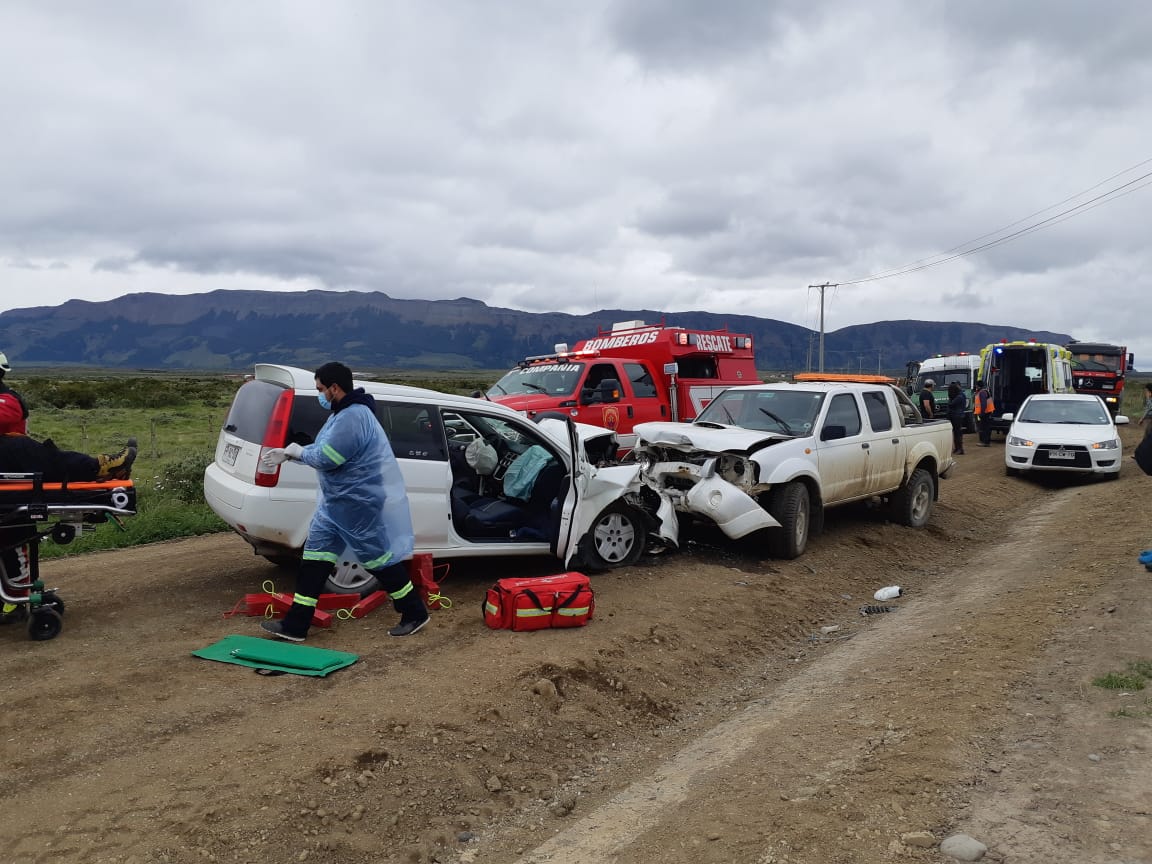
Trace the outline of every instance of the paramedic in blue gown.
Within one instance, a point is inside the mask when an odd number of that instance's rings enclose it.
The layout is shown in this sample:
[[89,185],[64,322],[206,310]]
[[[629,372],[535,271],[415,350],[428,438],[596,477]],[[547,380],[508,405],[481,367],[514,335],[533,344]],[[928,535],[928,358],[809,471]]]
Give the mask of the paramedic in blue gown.
[[342,363],[329,361],[314,371],[319,402],[332,412],[311,445],[292,444],[266,451],[263,462],[268,469],[292,459],[313,467],[317,473],[320,497],[310,525],[292,605],[282,620],[261,622],[262,629],[280,638],[296,642],[304,641],[311,625],[318,598],[346,548],[350,549],[364,568],[375,576],[401,616],[400,623],[387,632],[398,637],[413,635],[429,621],[429,614],[419,590],[411,583],[407,562],[413,553],[414,535],[404,481],[388,439],[376,417],[373,397],[360,388],[354,389],[352,371]]

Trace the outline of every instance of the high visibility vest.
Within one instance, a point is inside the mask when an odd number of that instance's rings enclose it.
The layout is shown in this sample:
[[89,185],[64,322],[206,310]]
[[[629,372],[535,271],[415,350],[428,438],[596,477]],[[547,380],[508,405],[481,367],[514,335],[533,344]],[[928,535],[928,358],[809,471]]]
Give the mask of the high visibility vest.
[[994,413],[995,409],[994,403],[990,393],[987,389],[981,389],[977,391],[974,403],[974,413],[977,415]]

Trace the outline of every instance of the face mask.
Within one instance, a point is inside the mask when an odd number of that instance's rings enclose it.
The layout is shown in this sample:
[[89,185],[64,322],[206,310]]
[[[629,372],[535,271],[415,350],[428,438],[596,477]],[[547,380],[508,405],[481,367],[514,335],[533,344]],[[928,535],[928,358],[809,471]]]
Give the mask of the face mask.
[[323,392],[318,392],[317,397],[320,404],[322,408],[326,410],[330,410],[332,406],[329,400],[328,400]]

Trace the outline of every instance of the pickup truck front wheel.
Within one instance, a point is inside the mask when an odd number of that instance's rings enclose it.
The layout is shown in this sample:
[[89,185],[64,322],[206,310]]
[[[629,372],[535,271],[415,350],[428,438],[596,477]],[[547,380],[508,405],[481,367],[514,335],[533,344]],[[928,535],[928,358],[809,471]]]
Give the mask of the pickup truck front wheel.
[[780,559],[795,559],[805,551],[809,535],[810,523],[810,500],[807,487],[802,482],[793,482],[773,490],[769,503],[768,512],[782,527],[769,529],[769,552],[772,557]]
[[890,503],[895,521],[910,527],[921,527],[927,523],[932,513],[934,504],[934,482],[930,473],[923,469],[915,469],[905,484],[892,495]]

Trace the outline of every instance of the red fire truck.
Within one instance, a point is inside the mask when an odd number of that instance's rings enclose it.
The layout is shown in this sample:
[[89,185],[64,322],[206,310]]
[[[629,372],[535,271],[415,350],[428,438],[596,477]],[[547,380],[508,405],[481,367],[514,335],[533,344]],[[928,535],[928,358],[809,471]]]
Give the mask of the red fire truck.
[[1122,402],[1126,375],[1134,367],[1134,355],[1127,352],[1127,347],[1114,344],[1073,341],[1066,346],[1072,354],[1072,365],[1073,387],[1076,392],[1099,395],[1105,402],[1113,416],[1119,413]]
[[487,393],[488,398],[522,411],[532,418],[544,412],[561,412],[577,421],[616,430],[622,451],[630,450],[635,440],[634,424],[659,420],[688,421],[694,419],[713,397],[727,387],[758,383],[751,337],[722,330],[694,330],[676,326],[648,325],[641,321],[626,321],[578,343],[570,350],[566,344],[556,344],[554,354],[528,357],[502,377]]

